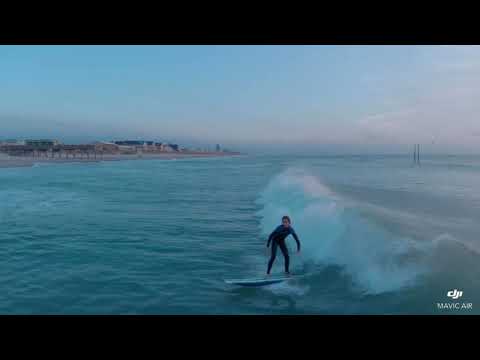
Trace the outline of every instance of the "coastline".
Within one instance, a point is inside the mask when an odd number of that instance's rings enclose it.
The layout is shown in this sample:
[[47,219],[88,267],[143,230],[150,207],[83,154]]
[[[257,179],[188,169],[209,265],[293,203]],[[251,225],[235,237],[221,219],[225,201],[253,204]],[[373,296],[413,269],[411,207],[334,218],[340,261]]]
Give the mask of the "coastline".
[[154,153],[132,154],[107,154],[99,155],[95,158],[54,158],[30,157],[8,156],[0,153],[0,168],[31,167],[39,163],[50,163],[54,164],[67,163],[95,163],[107,161],[141,160],[168,160],[190,158],[221,157],[227,157],[243,155],[238,152],[166,152],[164,153]]

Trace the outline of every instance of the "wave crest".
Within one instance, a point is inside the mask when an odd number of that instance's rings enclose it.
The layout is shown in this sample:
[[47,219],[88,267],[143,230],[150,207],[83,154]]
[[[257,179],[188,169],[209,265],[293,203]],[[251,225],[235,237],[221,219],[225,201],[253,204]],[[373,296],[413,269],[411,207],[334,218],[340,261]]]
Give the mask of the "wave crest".
[[292,219],[292,224],[300,238],[302,245],[302,262],[312,261],[318,264],[340,266],[359,288],[366,293],[379,293],[396,290],[412,284],[424,270],[415,257],[415,244],[409,239],[396,237],[359,214],[358,209],[346,205],[339,196],[318,178],[301,169],[288,169],[273,178],[256,201],[262,208],[257,214],[260,218],[262,232],[266,235],[278,224],[283,215],[289,215]]

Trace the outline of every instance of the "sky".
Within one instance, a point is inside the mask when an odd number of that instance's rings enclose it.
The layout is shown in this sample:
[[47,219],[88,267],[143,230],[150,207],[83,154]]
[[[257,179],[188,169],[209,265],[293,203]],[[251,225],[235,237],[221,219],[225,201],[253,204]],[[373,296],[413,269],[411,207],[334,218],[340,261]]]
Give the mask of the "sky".
[[90,142],[95,140],[138,139],[166,141],[195,146],[220,144],[237,149],[253,149],[314,150],[330,152],[411,152],[415,143],[420,143],[424,152],[480,153],[480,46],[167,46],[98,46],[0,46],[0,139],[15,138],[56,138],[68,143]]

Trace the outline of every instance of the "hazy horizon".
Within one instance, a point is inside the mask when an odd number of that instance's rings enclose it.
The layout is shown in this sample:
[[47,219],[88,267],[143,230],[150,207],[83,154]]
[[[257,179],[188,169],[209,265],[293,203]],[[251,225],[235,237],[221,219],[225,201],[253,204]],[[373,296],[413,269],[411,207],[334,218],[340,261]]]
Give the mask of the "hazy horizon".
[[188,146],[214,146],[217,142],[226,148],[261,151],[320,151],[326,153],[412,153],[414,143],[420,143],[422,153],[480,153],[480,122],[476,119],[480,113],[480,47],[476,46],[0,46],[0,139],[17,138],[56,138],[65,142],[75,143],[128,138],[174,142]]

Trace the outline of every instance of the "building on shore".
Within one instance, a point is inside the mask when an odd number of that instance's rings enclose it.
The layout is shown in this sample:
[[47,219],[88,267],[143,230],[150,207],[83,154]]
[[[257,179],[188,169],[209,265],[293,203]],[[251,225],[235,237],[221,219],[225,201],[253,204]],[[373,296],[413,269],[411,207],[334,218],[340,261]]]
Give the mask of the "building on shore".
[[99,141],[101,142],[97,142],[93,145],[95,146],[95,151],[100,152],[98,153],[115,154],[119,153],[119,149],[120,150],[118,145],[110,142],[103,142]]
[[156,145],[157,150],[161,152],[178,152],[179,150],[179,146],[176,144],[158,143]]
[[88,145],[69,145],[63,144],[57,140],[43,139],[36,140],[30,139],[25,141],[13,140],[8,140],[0,141],[0,152],[13,156],[38,157],[66,157],[71,156],[75,157],[84,155],[88,157],[92,154],[95,158],[97,154],[137,154],[148,153],[171,152],[179,152],[185,150],[180,148],[178,144],[139,140],[109,141],[100,141],[94,142]]
[[134,146],[122,145],[118,145],[119,153],[124,154],[136,154],[140,151],[138,147]]
[[221,150],[221,148],[219,144],[216,144],[215,150],[216,152],[220,152]]
[[138,152],[179,152],[180,148],[178,144],[165,143],[152,141],[138,140],[123,140],[121,141],[114,141],[110,142],[120,147],[120,151],[127,151],[131,152],[134,148]]
[[158,151],[158,149],[155,142],[153,141],[147,141],[146,143],[145,141],[142,151],[147,152],[153,153],[154,152]]
[[0,140],[0,145],[5,145],[10,146],[8,145],[15,146],[21,146],[25,145],[25,140],[9,139],[5,139],[7,140]]
[[95,145],[65,145],[61,144],[53,145],[49,142],[27,143],[24,145],[0,145],[0,152],[13,156],[40,158],[65,158],[74,157],[72,158],[81,157],[79,158],[85,157],[89,158],[92,157],[96,158],[97,153]]
[[119,146],[123,146],[138,147],[143,147],[144,143],[144,141],[132,140],[125,140],[121,141],[113,141],[111,142]]
[[168,145],[173,151],[178,152],[179,150],[179,145],[177,144],[168,144]]
[[120,153],[125,154],[136,154],[142,151],[143,148],[145,143],[144,141],[136,140],[123,140],[121,141],[112,141],[112,143],[118,146],[118,149]]
[[60,145],[62,144],[57,140],[47,139],[27,139],[29,140],[25,140],[25,144],[24,145],[32,147],[44,148],[46,147],[48,148]]
[[134,140],[124,140],[122,141],[113,141],[112,143],[117,145],[122,152],[124,151],[129,153],[136,152],[154,152],[159,150],[158,145],[159,143],[155,143],[154,141]]

